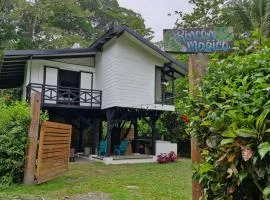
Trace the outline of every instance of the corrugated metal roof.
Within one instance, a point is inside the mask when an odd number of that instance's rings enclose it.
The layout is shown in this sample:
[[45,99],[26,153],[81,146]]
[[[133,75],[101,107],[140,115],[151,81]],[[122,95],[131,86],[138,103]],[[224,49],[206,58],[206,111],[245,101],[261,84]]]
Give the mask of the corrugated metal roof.
[[1,62],[0,69],[0,89],[3,89],[19,87],[23,84],[25,66],[28,60],[33,59],[49,59],[66,58],[70,58],[87,57],[96,55],[96,50],[92,48],[78,48],[76,49],[69,49],[47,50],[13,50],[5,52]]

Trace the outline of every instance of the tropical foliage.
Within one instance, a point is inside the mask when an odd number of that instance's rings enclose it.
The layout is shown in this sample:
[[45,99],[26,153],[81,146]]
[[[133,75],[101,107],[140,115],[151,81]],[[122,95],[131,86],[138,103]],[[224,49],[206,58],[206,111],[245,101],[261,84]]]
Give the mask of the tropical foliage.
[[128,25],[133,28],[146,37],[151,38],[153,32],[145,26],[144,21],[141,15],[125,8],[121,8],[116,0],[104,1],[106,0],[64,0],[2,0],[0,3],[0,22],[1,26],[0,33],[0,50],[15,49],[39,49],[62,48],[69,48],[75,43],[80,43],[81,46],[88,46],[93,40],[97,39],[104,30],[111,22]]
[[0,99],[0,153],[0,189],[13,183],[21,182],[23,174],[24,155],[27,142],[27,136],[30,119],[30,110],[28,105],[24,102],[15,102],[11,103],[6,99]]
[[256,30],[256,29],[260,31],[262,39],[270,36],[270,2],[267,0],[234,0],[228,2],[225,8],[226,12],[224,12],[224,18],[228,23],[228,25],[232,25],[237,32],[244,34],[251,31]]
[[236,38],[247,38],[251,36],[251,32],[257,30],[260,34],[262,40],[265,38],[270,36],[270,2],[267,0],[190,0],[189,2],[195,6],[193,12],[189,13],[175,12],[180,16],[176,23],[176,27],[192,27],[211,26],[232,26],[235,32]]
[[208,73],[204,79],[202,80],[198,89],[198,96],[192,100],[192,105],[193,109],[189,132],[198,138],[202,152],[202,164],[195,167],[196,172],[193,176],[204,186],[204,199],[265,199],[270,198],[270,161],[270,100],[270,49],[266,47],[247,56],[239,56],[234,54],[225,59],[221,60],[213,59]]

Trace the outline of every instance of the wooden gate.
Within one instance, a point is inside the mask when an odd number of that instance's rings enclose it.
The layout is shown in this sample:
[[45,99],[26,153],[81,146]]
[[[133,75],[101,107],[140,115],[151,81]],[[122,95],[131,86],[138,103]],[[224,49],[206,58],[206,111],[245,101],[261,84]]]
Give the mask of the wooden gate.
[[70,147],[72,127],[71,125],[62,124],[51,122],[43,122],[41,125],[39,145],[38,154],[38,159],[36,175],[37,183],[42,183],[52,179],[63,174],[68,171],[68,165],[70,154]]

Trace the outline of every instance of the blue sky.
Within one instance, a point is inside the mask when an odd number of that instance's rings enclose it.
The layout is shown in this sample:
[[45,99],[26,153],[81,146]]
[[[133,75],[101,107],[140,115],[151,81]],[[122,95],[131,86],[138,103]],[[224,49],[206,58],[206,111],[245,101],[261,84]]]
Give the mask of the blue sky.
[[[147,26],[152,28],[152,29],[155,33],[155,37],[152,41],[158,41],[162,40],[163,36],[163,29],[173,28],[175,23],[177,19],[177,15],[174,15],[174,11],[192,12],[192,5],[188,3],[188,0],[118,0],[119,3],[121,7],[123,7],[134,10],[136,12],[140,13],[145,20],[145,22]],[[169,13],[173,14],[169,17],[168,15]]]

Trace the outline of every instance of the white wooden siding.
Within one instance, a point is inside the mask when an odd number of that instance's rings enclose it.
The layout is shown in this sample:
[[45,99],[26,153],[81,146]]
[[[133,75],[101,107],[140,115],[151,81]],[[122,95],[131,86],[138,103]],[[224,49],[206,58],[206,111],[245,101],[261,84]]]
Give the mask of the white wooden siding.
[[125,34],[120,37],[111,41],[110,43],[106,45],[101,53],[96,56],[96,68],[97,72],[96,81],[103,93],[102,109],[110,108],[115,106],[120,107],[138,108],[160,110],[174,110],[174,106],[164,106],[160,104],[155,104],[155,65],[163,66],[164,62],[159,57],[155,56],[141,46],[132,41]]
[[[143,109],[174,111],[174,106],[155,104],[155,66],[163,66],[165,61],[167,60],[148,49],[140,42],[139,42],[125,33],[118,38],[114,38],[104,46],[102,51],[97,54],[95,58],[95,67],[90,67],[45,60],[33,60],[32,63],[31,78],[29,66],[27,69],[25,85],[24,89],[30,83],[43,83],[44,66],[56,67],[62,69],[76,71],[93,72],[93,89],[100,90],[102,91],[102,109],[113,107],[125,107]],[[81,88],[89,86],[89,80],[82,74],[81,81]]]
[[117,84],[118,78],[116,74],[114,69],[117,64],[117,62],[115,59],[116,54],[115,47],[115,39],[114,39],[110,41],[110,42],[106,44],[106,49],[100,53],[99,52],[96,56],[96,87],[98,90],[102,90],[102,108],[106,108],[113,107],[118,98],[116,95],[117,90],[116,92],[117,87],[115,85]]

